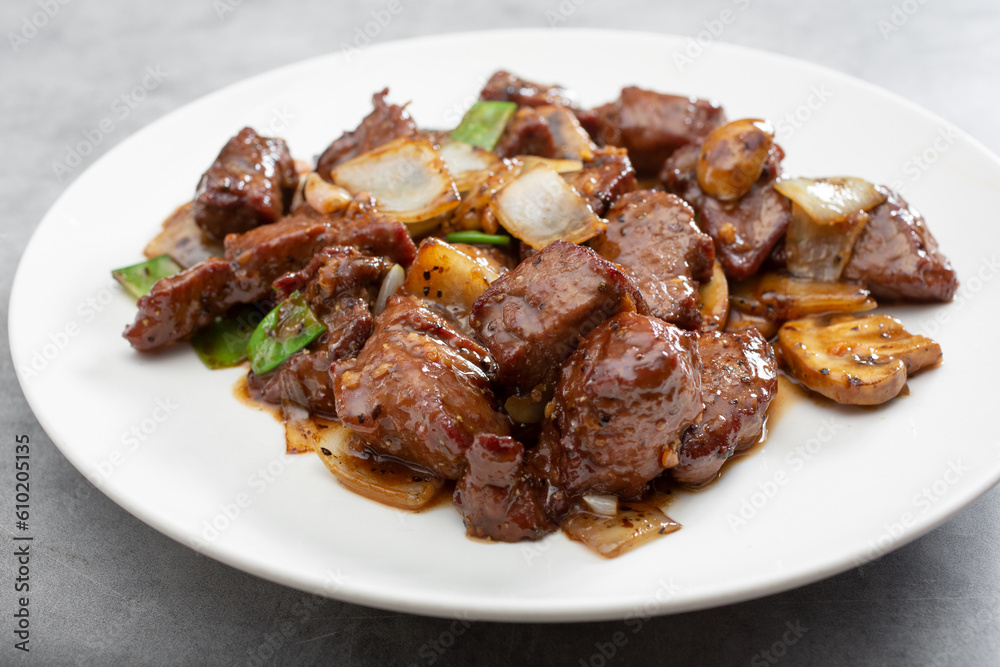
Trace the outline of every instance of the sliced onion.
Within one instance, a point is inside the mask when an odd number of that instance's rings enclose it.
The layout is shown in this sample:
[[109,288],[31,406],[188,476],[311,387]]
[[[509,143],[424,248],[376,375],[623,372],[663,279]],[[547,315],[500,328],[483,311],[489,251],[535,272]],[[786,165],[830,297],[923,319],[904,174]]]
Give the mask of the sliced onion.
[[189,268],[210,257],[223,255],[223,248],[221,244],[205,236],[200,227],[195,223],[192,204],[190,202],[179,207],[163,224],[162,231],[144,248],[144,255],[150,259],[165,254],[183,268]]
[[788,270],[793,276],[821,281],[834,282],[838,280],[851,257],[855,243],[863,231],[868,219],[868,213],[860,211],[844,220],[830,224],[818,224],[797,204],[793,204],[792,219],[786,234],[785,245]]
[[539,164],[548,166],[559,173],[569,173],[579,171],[583,169],[583,161],[576,159],[565,159],[547,158],[531,155],[520,155],[515,158],[522,163],[525,169],[530,169]]
[[863,211],[867,211],[886,201],[887,193],[884,189],[860,178],[848,177],[832,177],[818,179],[796,178],[780,179],[773,184],[774,189],[798,205],[816,224],[827,225],[842,222]]
[[714,260],[712,278],[698,288],[701,302],[700,312],[702,317],[701,331],[713,331],[722,329],[726,322],[729,308],[729,292],[728,281],[719,260]]
[[525,168],[520,176],[497,193],[490,202],[490,207],[499,223],[513,235],[533,248],[540,250],[557,240],[581,243],[603,232],[606,225],[572,187],[553,169],[545,164],[538,164],[530,169]]
[[421,137],[397,139],[339,165],[330,172],[333,181],[353,194],[366,190],[374,196],[379,211],[409,224],[429,220],[454,209],[460,202],[458,191],[447,167],[429,139]]
[[351,193],[342,187],[326,182],[317,172],[312,172],[306,178],[304,188],[304,197],[307,203],[314,209],[323,213],[330,213],[346,208],[352,200]]
[[426,506],[432,501],[443,484],[443,479],[393,460],[377,456],[352,432],[337,421],[319,422],[325,428],[318,428],[311,442],[314,450],[339,483],[354,493],[399,509],[416,510]]
[[730,302],[731,308],[746,314],[762,317],[775,323],[815,315],[838,312],[858,312],[875,308],[877,304],[869,295],[869,291],[860,285],[836,282],[823,282],[794,278],[780,274],[770,273],[755,276],[730,286]]
[[600,516],[613,517],[618,514],[618,497],[613,495],[585,495],[582,499],[584,506],[591,512]]
[[475,301],[500,274],[481,263],[478,259],[466,254],[454,246],[434,237],[428,237],[420,244],[417,255],[406,276],[403,286],[405,292],[422,299],[441,305],[460,322],[466,322]]
[[616,557],[652,540],[680,529],[681,525],[671,519],[658,508],[647,503],[621,503],[615,516],[600,516],[580,507],[574,508],[562,522],[562,528],[569,538],[581,542],[600,555],[609,558]]
[[378,316],[385,308],[388,298],[396,294],[400,287],[405,282],[406,273],[402,266],[394,264],[389,271],[383,280],[373,308],[373,314]]
[[585,160],[592,160],[596,147],[589,135],[579,122],[574,113],[565,107],[555,106],[546,106],[538,109],[544,116],[554,140],[555,145],[560,152],[558,157],[563,158]]
[[497,156],[481,147],[459,141],[444,139],[440,143],[439,152],[454,179],[459,192],[467,192],[488,173],[491,168],[501,160]]

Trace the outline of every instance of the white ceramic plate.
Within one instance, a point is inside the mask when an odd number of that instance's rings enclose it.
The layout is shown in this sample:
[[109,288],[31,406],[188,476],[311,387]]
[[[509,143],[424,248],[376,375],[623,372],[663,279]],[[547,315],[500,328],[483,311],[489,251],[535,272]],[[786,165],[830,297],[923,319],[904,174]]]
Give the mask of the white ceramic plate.
[[[715,44],[681,71],[674,61],[687,39],[637,33],[551,30],[529,30],[430,37],[317,58],[258,76],[192,103],[126,140],[77,179],[42,221],[20,263],[10,300],[10,342],[19,379],[41,425],[74,465],[120,505],[155,528],[221,561],[280,583],[364,604],[426,614],[507,620],[567,620],[621,618],[702,608],[769,594],[820,579],[887,552],[935,527],[979,496],[1000,479],[1000,448],[994,427],[997,363],[991,334],[1000,329],[997,309],[1000,231],[993,214],[1000,184],[1000,162],[983,147],[930,113],[873,86],[813,65],[743,48]],[[466,539],[459,514],[447,506],[415,516],[385,508],[342,490],[316,457],[285,457],[281,427],[271,416],[238,403],[231,391],[243,370],[207,371],[183,344],[158,357],[135,354],[120,336],[136,307],[110,280],[110,268],[133,263],[168,212],[191,196],[198,179],[225,141],[245,124],[285,137],[297,156],[313,156],[370,110],[370,94],[388,84],[393,101],[412,100],[411,111],[423,127],[452,127],[492,71],[499,68],[573,87],[586,106],[614,99],[623,84],[718,98],[731,118],[762,116],[776,121],[789,172],[810,175],[850,174],[899,186],[925,217],[963,280],[958,299],[949,305],[893,309],[910,328],[938,338],[945,352],[945,365],[911,381],[911,395],[876,410],[849,410],[799,401],[774,424],[767,448],[733,466],[711,490],[676,498],[669,512],[685,529],[614,561],[604,561],[558,533],[537,544],[484,544]]]

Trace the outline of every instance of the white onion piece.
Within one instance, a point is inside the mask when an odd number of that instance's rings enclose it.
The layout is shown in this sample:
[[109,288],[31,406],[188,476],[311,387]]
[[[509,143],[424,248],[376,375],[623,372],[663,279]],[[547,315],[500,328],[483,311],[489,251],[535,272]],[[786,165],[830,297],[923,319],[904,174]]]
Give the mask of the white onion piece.
[[547,158],[530,155],[521,155],[514,158],[522,163],[525,169],[529,169],[540,164],[546,165],[559,173],[569,173],[579,171],[583,169],[583,161],[576,159],[567,159]]
[[579,244],[603,232],[606,225],[572,187],[551,167],[540,163],[529,169],[525,168],[517,178],[492,197],[490,207],[498,222],[514,236],[539,251],[558,239]]
[[357,494],[399,509],[417,510],[431,502],[443,484],[442,479],[392,460],[380,459],[364,448],[363,444],[356,435],[337,421],[320,422],[325,428],[317,429],[312,441],[313,449],[340,484]]
[[864,229],[868,219],[868,214],[862,210],[842,221],[831,224],[818,224],[797,204],[793,204],[792,219],[786,234],[785,245],[788,271],[795,277],[828,282],[838,281],[853,252],[854,245]]
[[307,203],[314,209],[323,213],[331,213],[346,208],[352,200],[351,193],[339,186],[329,183],[321,178],[317,172],[311,172],[306,179],[304,187],[304,197]]
[[400,138],[354,158],[335,167],[330,173],[334,182],[354,194],[365,190],[375,197],[379,212],[392,216],[405,223],[416,223],[434,218],[455,208],[460,202],[459,194],[448,168],[429,139]]
[[627,502],[620,505],[617,514],[612,517],[597,515],[585,509],[578,507],[571,511],[562,522],[562,528],[569,538],[581,542],[601,556],[612,558],[620,555],[652,540],[680,529],[681,525],[671,519],[658,508],[648,504]]
[[582,499],[584,505],[590,513],[608,517],[615,517],[618,513],[618,497],[613,495],[584,495]]
[[401,265],[394,264],[389,271],[383,280],[373,308],[373,314],[378,316],[385,308],[388,298],[396,294],[400,287],[405,282],[406,273]]
[[536,109],[545,116],[544,117],[554,140],[554,144],[561,153],[556,157],[572,160],[592,160],[596,146],[587,132],[581,125],[575,114],[565,107],[557,106],[547,106]]
[[460,192],[466,192],[485,176],[488,172],[500,159],[494,154],[480,147],[463,142],[445,139],[440,143],[439,152],[441,157],[455,181],[456,186]]
[[407,274],[403,289],[405,293],[441,305],[460,322],[466,322],[475,301],[489,287],[490,283],[499,277],[499,273],[454,246],[434,237],[428,237],[420,244],[416,257]]
[[827,225],[842,222],[863,211],[867,211],[886,201],[888,195],[884,189],[859,178],[849,177],[832,177],[818,179],[796,178],[780,179],[773,184],[774,189],[797,204],[816,224]]
[[166,254],[183,268],[188,268],[210,257],[223,255],[223,248],[220,243],[207,237],[194,221],[193,208],[190,202],[178,208],[163,224],[162,231],[144,248],[144,254],[148,259]]

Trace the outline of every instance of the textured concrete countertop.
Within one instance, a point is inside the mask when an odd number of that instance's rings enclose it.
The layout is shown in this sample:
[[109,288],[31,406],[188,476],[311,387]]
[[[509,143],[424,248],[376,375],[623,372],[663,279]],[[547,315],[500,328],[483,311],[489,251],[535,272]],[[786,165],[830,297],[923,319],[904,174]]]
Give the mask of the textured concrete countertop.
[[[800,589],[743,604],[655,619],[606,658],[621,622],[552,625],[476,623],[456,636],[451,622],[326,601],[301,613],[309,596],[217,563],[154,531],[114,504],[74,469],[48,439],[25,402],[12,370],[5,325],[0,332],[0,437],[8,454],[16,432],[31,436],[34,543],[31,654],[13,649],[13,542],[5,521],[3,528],[0,664],[68,665],[269,664],[407,665],[412,664],[637,664],[1000,665],[1000,491],[995,489],[934,532],[868,565]],[[336,50],[386,2],[204,0],[158,3],[11,0],[0,7],[0,21],[7,43],[0,50],[3,166],[0,190],[0,318],[6,324],[8,295],[18,258],[45,211],[83,169],[139,128],[209,92],[276,66]],[[733,3],[747,7],[719,38],[823,64],[894,91],[953,122],[999,153],[1000,5],[994,0],[941,3],[923,0],[824,2],[717,0],[696,3],[593,0],[490,3],[403,0],[404,11],[375,37],[376,42],[439,32],[546,26],[558,15],[560,26],[621,28],[695,35]],[[60,180],[51,167],[84,129],[96,127],[111,103],[156,63],[172,74],[103,138],[70,175]],[[0,514],[13,512],[13,455],[0,459]],[[291,621],[294,632],[283,636],[280,629]]]

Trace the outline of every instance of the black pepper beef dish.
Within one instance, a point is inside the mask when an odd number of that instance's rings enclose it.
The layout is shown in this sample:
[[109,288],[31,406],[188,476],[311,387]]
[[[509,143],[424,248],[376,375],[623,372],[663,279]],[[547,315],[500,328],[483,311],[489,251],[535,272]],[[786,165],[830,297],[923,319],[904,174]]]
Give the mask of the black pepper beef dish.
[[417,510],[450,492],[470,536],[497,541],[537,540],[557,530],[610,558],[681,527],[663,513],[664,490],[703,486],[717,479],[727,460],[761,442],[780,375],[839,404],[878,405],[900,395],[908,376],[941,362],[941,347],[886,315],[869,312],[882,302],[948,302],[958,281],[920,213],[896,192],[856,177],[791,177],[782,171],[783,151],[766,119],[728,119],[717,102],[628,86],[616,100],[588,110],[564,87],[538,84],[501,70],[493,75],[457,129],[421,130],[403,105],[391,104],[387,88],[373,95],[373,112],[333,142],[312,164],[293,160],[285,142],[244,128],[228,142],[198,182],[191,203],[179,208],[146,250],[147,261],[112,272],[137,301],[137,315],[123,335],[142,354],[187,340],[210,369],[248,364],[246,392],[281,413],[289,454],[312,450],[346,488],[394,507]]

